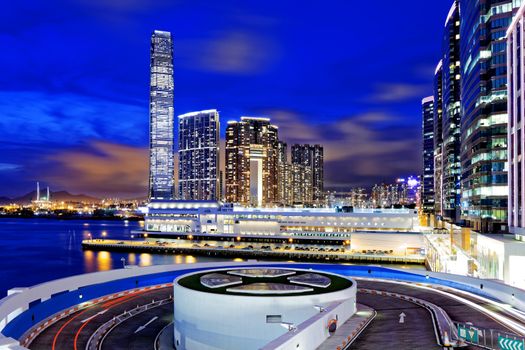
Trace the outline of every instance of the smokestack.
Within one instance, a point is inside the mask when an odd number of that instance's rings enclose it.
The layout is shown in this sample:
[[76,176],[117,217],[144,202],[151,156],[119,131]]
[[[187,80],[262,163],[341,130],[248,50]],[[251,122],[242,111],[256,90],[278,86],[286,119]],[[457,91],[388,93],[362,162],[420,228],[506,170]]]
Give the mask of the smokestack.
[[36,197],[36,201],[39,201],[40,199],[40,191],[39,182],[37,182],[37,190]]

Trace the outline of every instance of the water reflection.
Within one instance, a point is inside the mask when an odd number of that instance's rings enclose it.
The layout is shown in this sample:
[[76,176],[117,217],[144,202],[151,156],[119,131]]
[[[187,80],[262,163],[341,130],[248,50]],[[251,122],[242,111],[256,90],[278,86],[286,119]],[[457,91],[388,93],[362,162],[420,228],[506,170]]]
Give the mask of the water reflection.
[[196,258],[190,255],[189,255],[185,257],[185,263],[195,263],[197,262]]
[[95,262],[94,259],[94,255],[93,251],[84,251],[84,268],[86,272],[95,272],[96,270]]
[[136,263],[136,254],[134,253],[129,253],[128,256],[128,264],[131,265],[135,265]]
[[151,266],[152,264],[152,255],[148,253],[141,253],[139,256],[139,266]]
[[99,251],[97,255],[97,263],[98,271],[105,271],[110,270],[112,266],[112,262],[111,255],[109,252],[105,251]]

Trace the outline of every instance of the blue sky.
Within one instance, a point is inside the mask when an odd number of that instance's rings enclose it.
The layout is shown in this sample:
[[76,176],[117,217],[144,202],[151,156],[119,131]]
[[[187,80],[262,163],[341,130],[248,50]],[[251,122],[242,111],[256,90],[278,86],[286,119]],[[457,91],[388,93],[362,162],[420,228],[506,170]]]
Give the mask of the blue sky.
[[432,93],[433,72],[440,55],[443,24],[452,1],[437,0],[373,1],[277,1],[71,0],[29,1],[6,2],[0,14],[0,65],[2,69],[0,76],[0,195],[14,196],[31,190],[38,179],[54,188],[79,193],[132,197],[144,194],[147,181],[149,38],[154,29],[171,31],[174,37],[175,89],[175,114],[217,107],[223,124],[242,115],[262,115],[270,117],[280,128],[280,137],[290,144],[297,142],[325,144],[325,183],[328,188],[342,189],[421,172],[420,99]]

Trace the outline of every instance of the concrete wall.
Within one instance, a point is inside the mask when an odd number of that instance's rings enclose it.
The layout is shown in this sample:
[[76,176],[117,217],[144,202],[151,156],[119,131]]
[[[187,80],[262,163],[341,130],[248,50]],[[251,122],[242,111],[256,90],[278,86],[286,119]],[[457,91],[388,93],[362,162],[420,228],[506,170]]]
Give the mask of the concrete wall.
[[[314,305],[326,307],[339,300],[350,300],[339,309],[341,319],[347,320],[355,311],[356,283],[351,287],[341,291],[313,295],[261,296],[246,296],[209,293],[189,289],[181,286],[175,280],[174,287],[174,310],[175,344],[178,350],[218,350],[222,349],[235,350],[256,349],[260,348],[272,340],[288,332],[280,323],[266,323],[266,315],[282,315],[282,321],[292,323],[297,326],[320,312]],[[321,334],[325,335],[325,325],[320,321],[309,329],[315,333],[302,336],[303,349],[316,349],[307,343],[308,337],[316,337]]]
[[328,324],[330,320],[337,319],[338,325],[340,325],[347,321],[351,316],[355,314],[356,310],[355,298],[351,298],[340,302],[336,302],[333,306],[328,308],[325,312],[316,314],[316,315],[299,325],[295,332],[289,332],[267,344],[260,350],[315,350],[331,335],[328,331]]

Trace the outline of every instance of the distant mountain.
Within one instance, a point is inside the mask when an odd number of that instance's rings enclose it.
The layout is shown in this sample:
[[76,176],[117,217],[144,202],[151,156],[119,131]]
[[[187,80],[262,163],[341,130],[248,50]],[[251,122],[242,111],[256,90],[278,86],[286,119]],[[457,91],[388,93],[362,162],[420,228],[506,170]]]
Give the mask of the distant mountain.
[[[52,201],[77,202],[98,202],[101,200],[97,198],[82,194],[72,194],[66,191],[57,191],[55,192],[51,191],[50,195]],[[32,191],[28,193],[19,197],[12,198],[4,197],[0,197],[0,204],[7,204],[11,203],[24,204],[29,204],[31,201],[36,199],[36,191]],[[41,192],[41,196],[46,194],[46,191]]]

